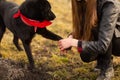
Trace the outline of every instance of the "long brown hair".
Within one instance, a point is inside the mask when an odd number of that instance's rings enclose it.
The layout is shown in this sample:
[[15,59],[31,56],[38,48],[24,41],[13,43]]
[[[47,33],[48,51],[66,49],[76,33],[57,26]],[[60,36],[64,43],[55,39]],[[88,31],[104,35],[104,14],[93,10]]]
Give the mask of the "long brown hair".
[[97,15],[96,4],[96,0],[88,0],[86,1],[84,0],[84,2],[82,1],[72,0],[72,8],[73,22],[73,37],[77,39],[86,40],[91,40],[92,35],[91,30],[94,26],[95,28],[95,26],[97,22]]

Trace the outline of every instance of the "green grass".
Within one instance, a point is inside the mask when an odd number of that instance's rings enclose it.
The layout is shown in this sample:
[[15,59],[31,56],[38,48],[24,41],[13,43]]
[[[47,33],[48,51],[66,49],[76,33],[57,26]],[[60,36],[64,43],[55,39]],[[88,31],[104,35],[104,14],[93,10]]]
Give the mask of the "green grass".
[[[31,44],[33,57],[34,57],[36,67],[39,68],[41,68],[48,73],[53,76],[55,80],[95,80],[98,74],[92,71],[95,65],[95,62],[87,63],[82,62],[80,58],[79,53],[74,48],[70,51],[66,52],[68,53],[64,55],[63,56],[59,49],[57,45],[58,45],[58,42],[57,42],[50,40],[44,38],[39,35],[36,35]],[[54,11],[56,15],[56,19],[54,20],[52,25],[48,27],[48,29],[60,35],[65,38],[72,30],[72,25],[71,8],[70,4],[71,6],[70,0],[49,0],[52,6],[52,10]],[[24,64],[27,64],[28,62],[26,55],[24,51],[19,52],[13,44],[12,41],[13,37],[12,33],[8,30],[7,30],[2,41],[0,48],[0,53],[2,54],[3,58],[11,59],[18,63],[20,62]],[[115,57],[114,59],[115,71],[115,78],[114,76],[113,80],[120,80],[120,65],[119,67],[120,62],[119,61],[120,59]],[[23,1],[21,0],[13,0],[19,4]],[[20,40],[20,44],[22,47],[22,44]]]

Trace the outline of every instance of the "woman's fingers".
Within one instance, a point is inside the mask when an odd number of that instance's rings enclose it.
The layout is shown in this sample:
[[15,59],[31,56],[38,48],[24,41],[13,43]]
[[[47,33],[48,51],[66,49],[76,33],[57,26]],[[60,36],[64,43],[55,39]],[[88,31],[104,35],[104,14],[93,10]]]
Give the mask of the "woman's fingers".
[[58,45],[62,55],[64,54],[64,56],[67,52],[64,44],[65,43],[64,40],[60,40],[59,42],[58,40]]
[[65,44],[67,43],[66,39],[62,39],[64,40],[60,40],[58,44],[59,44],[59,48],[62,50],[65,50],[69,44]]
[[62,50],[66,50],[66,49],[71,47],[71,38],[65,38],[67,39],[63,39],[58,41],[58,45],[61,51]]
[[61,41],[58,41],[58,45],[60,49],[62,46]]
[[61,39],[58,43],[58,45],[61,51],[64,51],[65,49],[63,45]]

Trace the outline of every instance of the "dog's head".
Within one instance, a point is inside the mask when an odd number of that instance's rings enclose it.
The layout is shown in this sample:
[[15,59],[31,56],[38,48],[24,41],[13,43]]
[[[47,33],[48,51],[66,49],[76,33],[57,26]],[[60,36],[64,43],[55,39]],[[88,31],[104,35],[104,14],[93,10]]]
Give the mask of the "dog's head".
[[19,8],[22,14],[31,19],[37,20],[41,21],[46,20],[50,21],[54,19],[55,18],[55,14],[51,11],[51,7],[50,3],[46,0],[27,0],[21,4],[20,8]]

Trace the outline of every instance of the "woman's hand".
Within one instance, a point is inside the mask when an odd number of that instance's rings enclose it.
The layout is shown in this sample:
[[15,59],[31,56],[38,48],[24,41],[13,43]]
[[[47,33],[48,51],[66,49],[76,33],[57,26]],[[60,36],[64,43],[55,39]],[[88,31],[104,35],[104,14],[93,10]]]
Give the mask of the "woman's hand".
[[68,38],[73,38],[73,35],[69,35]]
[[58,44],[61,51],[63,51],[68,48],[73,47],[71,46],[77,47],[78,41],[78,40],[70,38],[65,38],[67,39],[63,39],[59,40],[59,43]]

